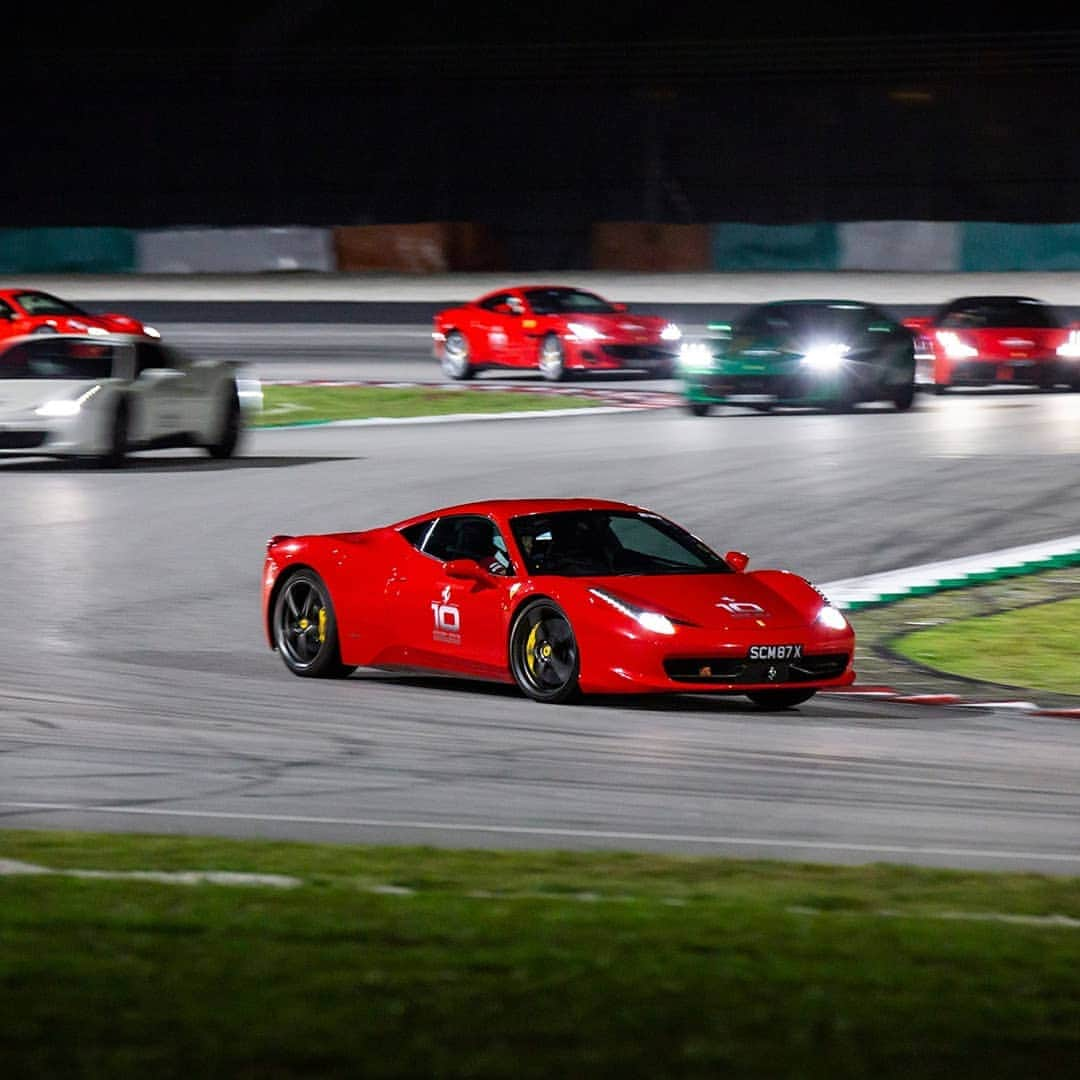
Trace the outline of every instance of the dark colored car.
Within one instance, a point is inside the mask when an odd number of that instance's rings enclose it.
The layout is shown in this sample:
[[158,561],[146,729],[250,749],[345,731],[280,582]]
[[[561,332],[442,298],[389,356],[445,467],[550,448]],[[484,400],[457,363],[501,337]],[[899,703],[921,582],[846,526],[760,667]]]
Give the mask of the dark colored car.
[[988,295],[957,297],[941,307],[931,316],[904,319],[904,323],[916,336],[916,380],[919,387],[939,394],[954,386],[1025,385],[1049,389],[1061,384],[1080,391],[1080,324],[1069,321],[1059,309],[1039,299],[1024,296]]
[[712,405],[745,405],[765,412],[775,406],[815,406],[843,412],[862,402],[888,401],[901,411],[910,408],[914,399],[914,341],[912,331],[872,303],[839,299],[798,299],[764,302],[747,309],[733,324],[709,323],[710,337],[684,343],[679,359],[685,402],[694,415],[706,415]]

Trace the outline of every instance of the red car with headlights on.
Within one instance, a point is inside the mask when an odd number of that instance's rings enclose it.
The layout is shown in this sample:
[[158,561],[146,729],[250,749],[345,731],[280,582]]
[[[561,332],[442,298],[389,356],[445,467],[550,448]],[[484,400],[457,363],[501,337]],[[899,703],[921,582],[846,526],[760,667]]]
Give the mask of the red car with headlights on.
[[157,330],[128,315],[117,313],[93,314],[69,302],[44,291],[28,288],[0,289],[0,337],[11,337],[37,333],[96,334],[116,333],[137,334],[156,338],[161,336]]
[[955,298],[929,317],[907,318],[902,321],[915,335],[916,385],[939,394],[953,386],[1026,385],[1049,389],[1062,384],[1080,391],[1080,324],[1070,321],[1055,307],[1041,300],[1023,296],[987,295]]
[[467,379],[480,370],[491,367],[537,369],[546,380],[559,381],[570,371],[636,370],[667,378],[675,374],[681,332],[676,325],[661,316],[631,313],[625,304],[613,303],[588,290],[564,286],[536,285],[495,290],[473,301],[438,312],[434,317],[433,351],[445,374],[452,379]]
[[819,690],[852,684],[855,635],[845,616],[803,577],[783,569],[746,570],[748,556],[733,550],[722,556],[686,530],[658,513],[617,501],[572,498],[491,500],[438,509],[388,525],[352,532],[274,536],[267,542],[262,581],[262,618],[267,641],[289,670],[298,676],[345,677],[359,667],[437,672],[513,684],[536,702],[563,702],[583,694],[708,693],[746,696],[761,707],[788,708],[808,700]]

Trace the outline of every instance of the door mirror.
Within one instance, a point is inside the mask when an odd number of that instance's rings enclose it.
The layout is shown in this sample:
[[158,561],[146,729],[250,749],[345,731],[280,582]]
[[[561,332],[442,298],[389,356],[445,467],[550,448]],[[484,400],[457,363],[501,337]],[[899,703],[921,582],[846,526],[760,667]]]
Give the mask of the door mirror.
[[626,312],[628,309],[628,305],[625,303],[619,302],[612,304],[613,309],[617,312]]
[[739,551],[732,550],[725,553],[724,559],[734,571],[741,572],[745,569],[749,562],[749,555]]
[[511,315],[520,314],[508,303],[501,303],[496,305],[493,310],[497,313],[507,315]]
[[489,573],[475,561],[468,559],[455,559],[446,563],[445,571],[448,577],[465,580],[482,581],[488,581]]

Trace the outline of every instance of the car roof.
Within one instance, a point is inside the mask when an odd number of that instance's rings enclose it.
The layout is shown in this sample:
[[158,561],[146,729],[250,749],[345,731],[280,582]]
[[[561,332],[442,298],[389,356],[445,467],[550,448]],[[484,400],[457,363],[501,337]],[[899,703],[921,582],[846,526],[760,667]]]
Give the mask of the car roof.
[[509,292],[526,292],[532,290],[547,290],[585,292],[594,295],[600,295],[593,289],[581,286],[557,283],[533,282],[522,284],[508,285],[503,287],[491,289],[482,294],[478,299],[484,299],[491,296]]
[[945,306],[951,306],[961,304],[986,303],[1000,303],[1004,302],[1033,304],[1049,306],[1048,302],[1037,298],[1022,295],[1000,294],[973,295],[957,297],[947,302]]
[[402,526],[436,517],[464,514],[495,515],[509,517],[539,513],[580,510],[619,510],[635,512],[649,512],[640,506],[616,500],[583,497],[541,498],[517,497],[473,501],[440,508],[412,516],[397,523]]

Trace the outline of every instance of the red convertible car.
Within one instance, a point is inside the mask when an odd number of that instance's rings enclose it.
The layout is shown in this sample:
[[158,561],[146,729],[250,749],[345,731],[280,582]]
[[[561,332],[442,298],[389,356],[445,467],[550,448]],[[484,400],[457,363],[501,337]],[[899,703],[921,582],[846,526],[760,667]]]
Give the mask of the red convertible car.
[[915,335],[916,385],[938,394],[953,386],[1026,385],[1049,389],[1062,384],[1080,391],[1080,324],[1068,320],[1058,309],[1044,301],[1024,296],[986,295],[958,297],[942,306],[930,317],[906,318],[902,321]]
[[0,337],[10,337],[38,333],[108,333],[139,334],[156,338],[161,336],[157,330],[130,316],[118,313],[92,314],[73,304],[44,291],[28,288],[0,289]]
[[670,377],[675,373],[681,330],[660,316],[630,313],[625,304],[610,302],[594,293],[574,287],[535,285],[493,291],[469,303],[437,312],[434,318],[433,351],[445,374],[452,379],[468,379],[481,369],[493,367],[536,369],[548,380],[559,381],[570,371],[613,370],[646,371],[658,377]]
[[746,570],[748,556],[733,550],[721,556],[688,531],[659,514],[621,501],[582,499],[495,500],[458,505],[357,532],[273,536],[267,543],[261,593],[265,635],[288,669],[298,676],[345,677],[359,667],[437,672],[513,684],[536,702],[565,702],[582,694],[711,693],[744,695],[763,708],[788,708],[810,699],[818,690],[853,683],[854,632],[844,615],[804,578],[783,569]]

